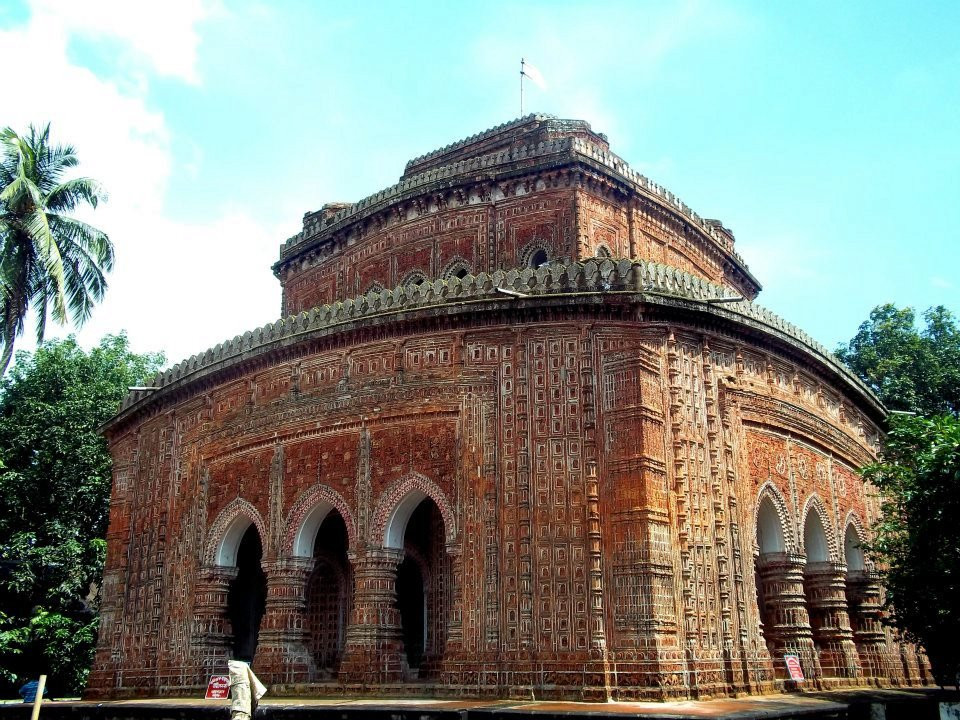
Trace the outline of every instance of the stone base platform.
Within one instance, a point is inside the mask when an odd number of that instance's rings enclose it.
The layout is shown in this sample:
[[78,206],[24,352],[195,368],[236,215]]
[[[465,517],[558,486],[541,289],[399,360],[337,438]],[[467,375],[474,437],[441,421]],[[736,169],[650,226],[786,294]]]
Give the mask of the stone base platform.
[[[955,690],[913,689],[909,690],[861,690],[826,692],[806,692],[703,701],[590,703],[498,700],[442,700],[422,698],[264,698],[254,717],[259,720],[570,720],[581,717],[590,720],[617,720],[625,716],[650,718],[654,720],[773,720],[799,718],[806,720],[949,720],[960,716],[960,693]],[[216,720],[229,718],[228,703],[224,701],[154,698],[136,700],[99,702],[85,701],[45,702],[39,716],[45,720]],[[17,720],[30,717],[31,705],[18,703],[0,705],[0,720]]]

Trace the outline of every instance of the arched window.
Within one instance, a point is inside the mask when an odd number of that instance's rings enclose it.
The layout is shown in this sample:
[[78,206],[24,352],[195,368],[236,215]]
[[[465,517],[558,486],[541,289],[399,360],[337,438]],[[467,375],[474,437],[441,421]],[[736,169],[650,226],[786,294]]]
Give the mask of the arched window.
[[422,271],[414,270],[407,274],[401,283],[402,286],[415,285],[420,285],[427,281],[427,277]]
[[539,248],[531,254],[528,264],[529,267],[534,269],[542,267],[549,263],[549,257],[547,252],[544,248]]
[[445,279],[456,278],[461,279],[465,278],[471,271],[469,264],[464,260],[460,259],[456,259],[447,265],[441,275]]

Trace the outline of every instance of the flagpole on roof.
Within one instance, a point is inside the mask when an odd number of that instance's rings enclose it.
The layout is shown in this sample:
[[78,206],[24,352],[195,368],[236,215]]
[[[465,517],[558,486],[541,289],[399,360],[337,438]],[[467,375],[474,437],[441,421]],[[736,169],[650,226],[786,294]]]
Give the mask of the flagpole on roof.
[[520,83],[520,117],[524,116],[523,115],[523,81],[525,73],[524,70],[524,58],[521,58]]

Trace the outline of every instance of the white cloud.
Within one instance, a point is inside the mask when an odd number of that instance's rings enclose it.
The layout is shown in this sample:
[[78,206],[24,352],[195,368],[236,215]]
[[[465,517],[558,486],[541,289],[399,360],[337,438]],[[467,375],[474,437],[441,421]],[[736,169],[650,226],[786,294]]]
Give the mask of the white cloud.
[[159,75],[177,78],[196,85],[200,80],[196,65],[200,38],[196,25],[217,10],[200,0],[165,0],[161,2],[131,2],[127,0],[35,0],[32,4],[32,24],[47,29],[55,28],[66,34],[99,40],[110,39],[117,40],[127,55],[124,59],[146,63],[151,70]]
[[[113,38],[127,51],[146,59],[150,72],[196,82],[197,24],[206,12],[199,3],[61,2],[38,0],[28,24],[0,33],[0,65],[17,68],[21,58],[30,57],[30,73],[10,72],[5,79],[4,97],[17,99],[0,113],[0,122],[22,131],[30,124],[51,123],[52,141],[76,146],[81,173],[101,181],[110,199],[95,210],[80,215],[108,233],[116,248],[117,262],[105,300],[77,336],[85,346],[95,344],[103,334],[128,329],[135,350],[165,350],[171,363],[279,316],[279,285],[266,268],[275,260],[279,242],[291,228],[266,228],[251,215],[228,208],[211,208],[208,221],[190,224],[171,218],[165,206],[168,185],[176,175],[197,170],[174,167],[171,132],[162,113],[149,107],[149,72],[106,79],[71,61],[67,47],[76,34]],[[33,348],[33,322],[28,322],[17,348]],[[47,337],[75,332],[70,326],[61,330],[50,322]],[[202,152],[188,153],[191,164],[202,162]],[[188,138],[177,142],[192,147]]]
[[936,288],[950,290],[956,288],[955,284],[949,280],[940,276],[934,276],[930,278],[930,284]]
[[132,343],[138,351],[164,349],[171,364],[280,317],[279,284],[267,268],[278,258],[279,240],[286,228],[266,226],[242,210],[225,210],[217,214],[208,222],[187,224],[156,215],[143,219],[130,215],[117,219],[113,237],[122,237],[127,247],[117,247],[118,261],[107,296],[78,336],[85,345],[93,344],[105,334],[129,329]]
[[[170,139],[163,115],[148,108],[144,89],[123,88],[99,78],[86,68],[74,64],[68,59],[67,50],[70,35],[66,23],[52,21],[43,12],[32,16],[27,26],[0,33],[0,62],[11,68],[23,57],[31,57],[31,73],[9,73],[6,80],[5,96],[17,100],[3,112],[3,123],[24,131],[28,123],[51,122],[53,141],[73,144],[77,149],[83,173],[99,179],[110,191],[110,202],[98,216],[99,223],[122,207],[140,213],[158,212],[171,170]],[[44,53],[33,52],[42,45]]]

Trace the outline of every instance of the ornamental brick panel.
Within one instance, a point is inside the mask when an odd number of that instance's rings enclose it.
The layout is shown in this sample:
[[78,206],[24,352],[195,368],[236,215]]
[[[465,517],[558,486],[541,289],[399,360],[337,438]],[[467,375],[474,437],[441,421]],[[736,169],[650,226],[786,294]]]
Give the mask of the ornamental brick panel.
[[[929,683],[925,658],[884,631],[877,576],[856,545],[879,514],[876,501],[855,470],[875,458],[884,410],[873,395],[802,331],[751,302],[760,290],[721,222],[703,219],[670,192],[632,171],[586,123],[533,114],[411,161],[400,183],[353,204],[333,203],[305,216],[303,231],[284,243],[274,270],[283,288],[283,319],[224,342],[157,375],[151,391],[134,391],[105,429],[115,464],[100,637],[89,697],[197,693],[243,641],[257,645],[253,668],[280,693],[393,693],[582,699],[691,698],[771,691],[788,683],[783,654],[798,654],[811,687]],[[237,552],[243,538],[258,540],[267,593],[257,634],[241,639],[230,623],[230,604],[238,591]],[[823,536],[804,533],[811,511]]]

